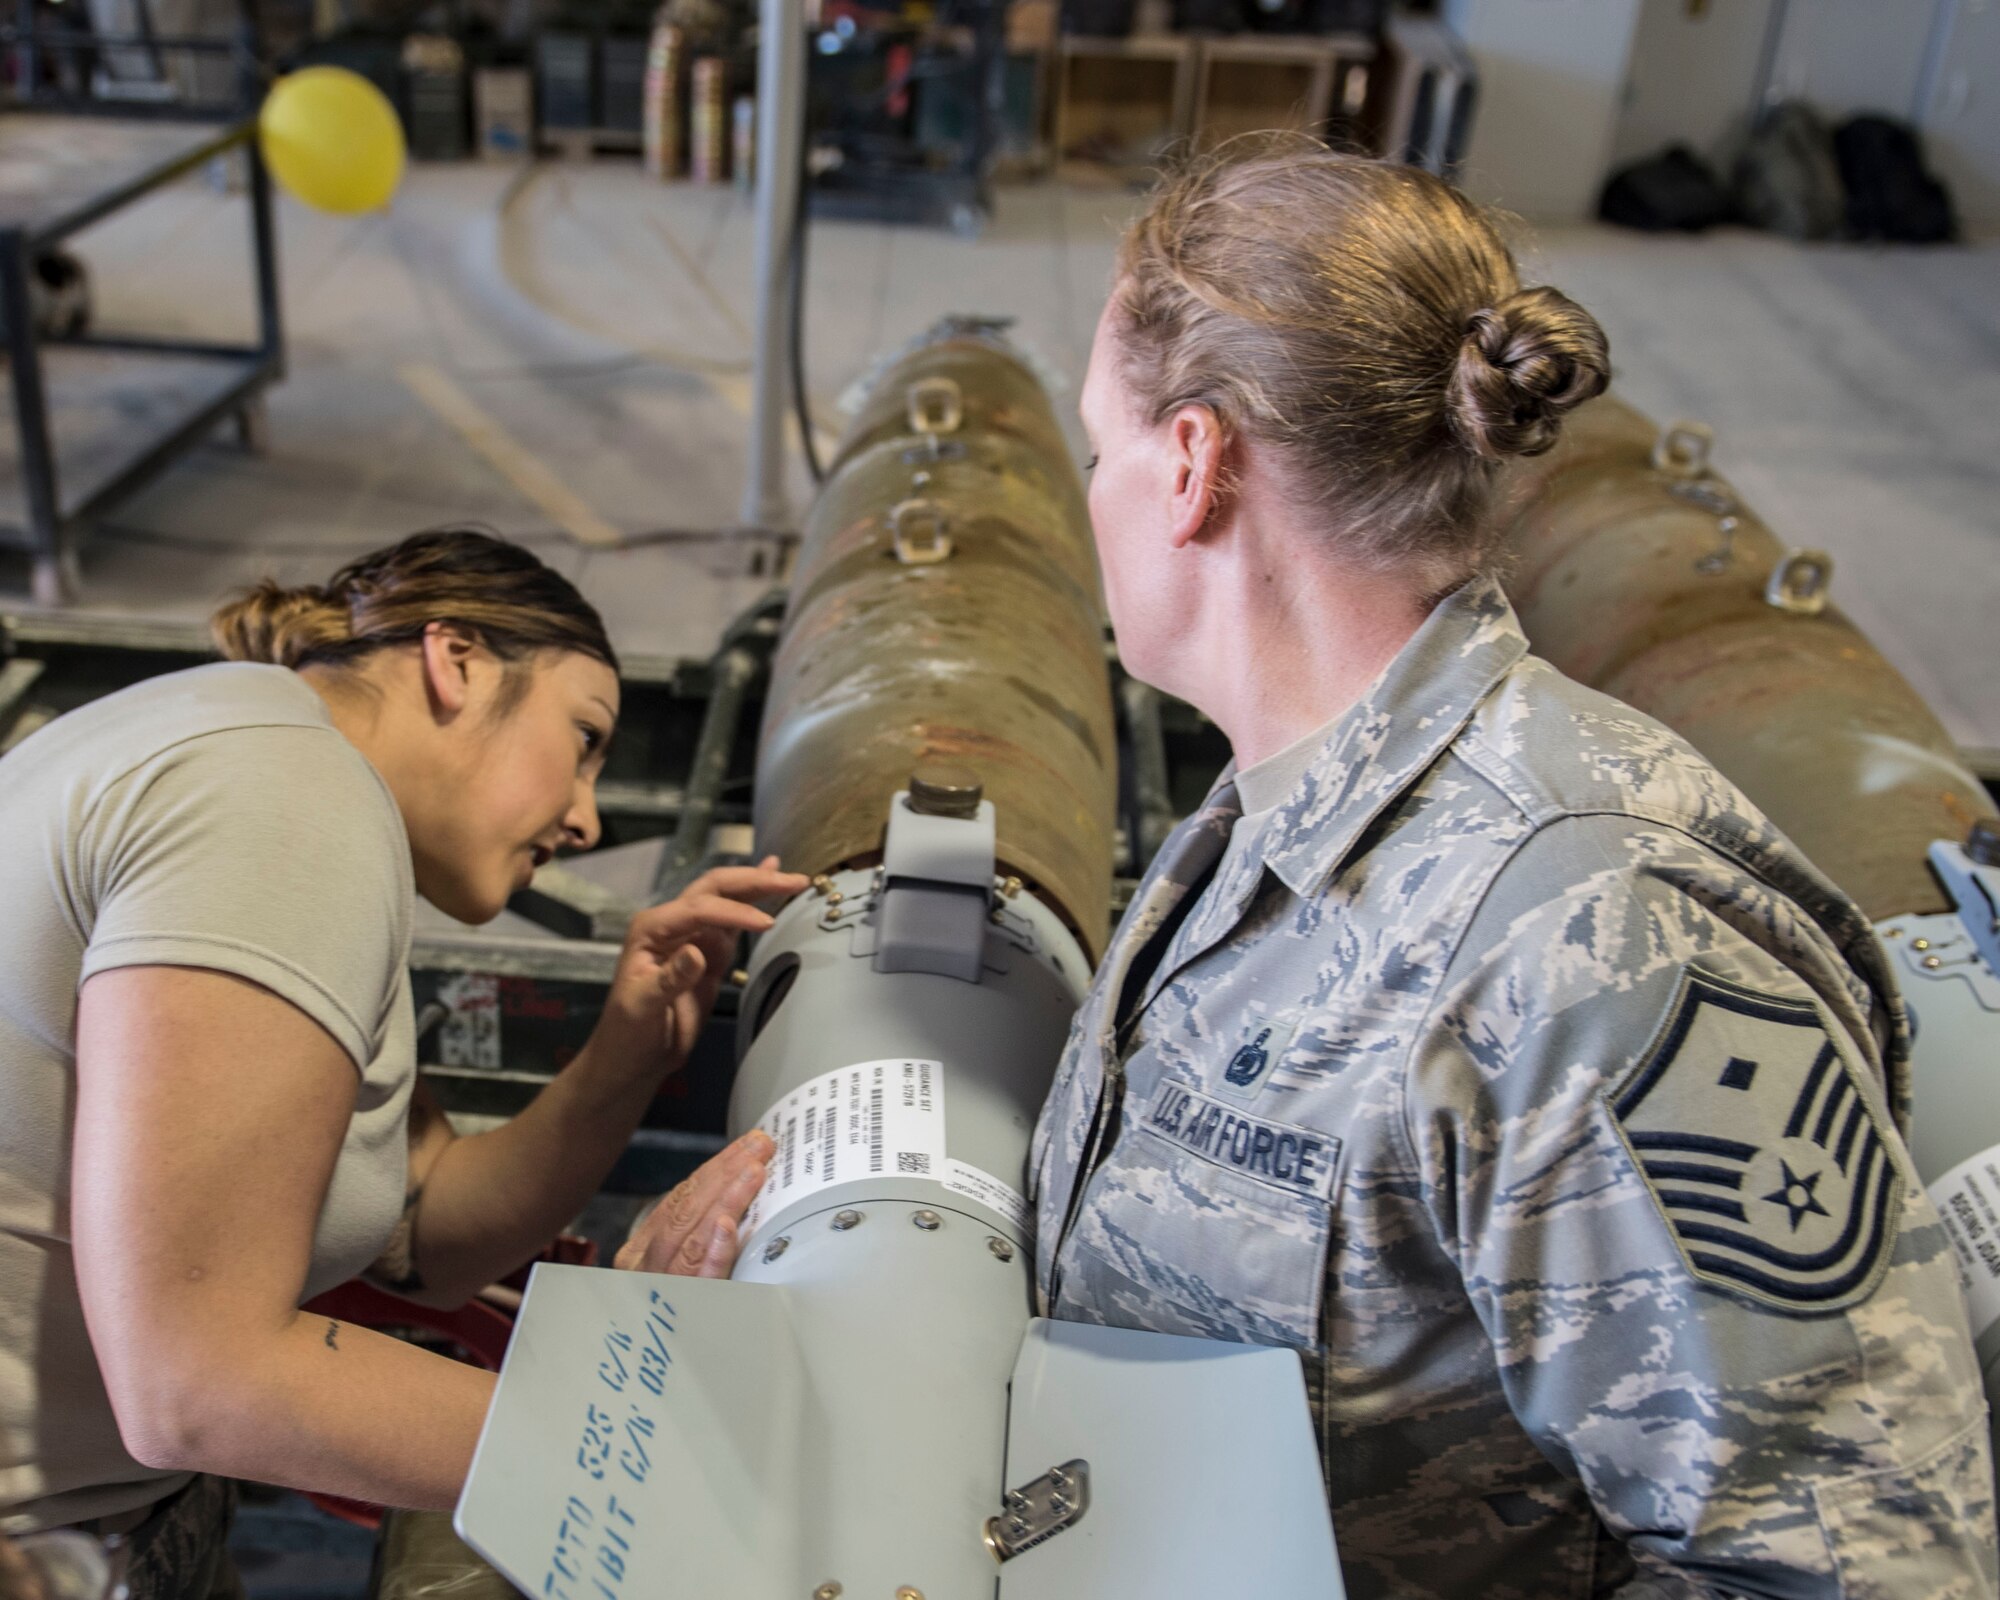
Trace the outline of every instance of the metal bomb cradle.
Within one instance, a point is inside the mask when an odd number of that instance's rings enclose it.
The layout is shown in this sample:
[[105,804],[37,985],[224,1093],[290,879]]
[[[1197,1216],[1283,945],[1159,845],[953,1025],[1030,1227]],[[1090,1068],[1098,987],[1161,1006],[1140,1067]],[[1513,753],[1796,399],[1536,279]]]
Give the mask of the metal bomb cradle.
[[[538,1268],[456,1522],[461,1535],[523,1589],[552,1596],[860,1595],[933,1599],[994,1593],[1060,1600],[1225,1592],[1244,1583],[1282,1593],[1340,1594],[1339,1574],[1297,1353],[1030,1320],[1031,1220],[1023,1195],[1029,1136],[1108,923],[1116,797],[1114,716],[1081,489],[1039,383],[983,328],[952,325],[891,366],[852,429],[807,525],[767,696],[759,760],[757,843],[816,879],[758,942],[739,1009],[729,1132],[762,1123],[779,1144],[733,1283]],[[1173,1503],[1200,1505],[1199,1518],[1162,1520]]]

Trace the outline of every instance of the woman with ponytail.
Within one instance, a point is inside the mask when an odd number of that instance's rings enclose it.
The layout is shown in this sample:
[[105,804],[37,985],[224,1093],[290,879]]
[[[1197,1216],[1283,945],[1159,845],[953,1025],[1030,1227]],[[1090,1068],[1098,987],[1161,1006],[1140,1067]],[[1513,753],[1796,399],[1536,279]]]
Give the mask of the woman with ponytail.
[[[633,921],[602,1017],[586,1047],[521,1115],[496,1131],[459,1139],[418,1083],[408,963],[414,896],[469,924],[490,921],[557,851],[588,849],[600,835],[593,790],[620,711],[617,660],[597,615],[570,584],[523,549],[473,531],[426,532],[350,564],[320,588],[261,586],[217,612],[212,629],[225,662],[147,681],[59,718],[0,763],[0,1414],[0,1532],[73,1525],[127,1537],[133,1600],[204,1595],[225,1585],[229,1479],[250,1479],[419,1509],[454,1505],[483,1422],[493,1376],[368,1330],[302,1314],[307,1299],[362,1270],[422,1302],[455,1305],[536,1254],[593,1195],[664,1078],[682,1067],[741,933],[769,925],[755,902],[804,887],[775,863],[716,871]],[[628,1247],[620,1263],[723,1276],[734,1262],[737,1219],[760,1185],[769,1142],[756,1135],[704,1166]]]
[[1507,460],[1551,448],[1569,411],[1607,386],[1606,338],[1588,312],[1552,288],[1525,288],[1491,221],[1440,180],[1296,138],[1234,145],[1167,181],[1125,238],[1080,403],[1096,457],[1089,498],[1111,616],[1127,669],[1206,712],[1230,738],[1236,760],[1154,859],[1113,941],[1044,1110],[1032,1160],[1040,1302],[1047,1315],[1299,1350],[1349,1598],[1993,1595],[1995,1559],[1987,1424],[1950,1248],[1897,1135],[1908,1036],[1896,990],[1863,916],[1699,756],[1662,728],[1536,661],[1494,576],[1492,498]]

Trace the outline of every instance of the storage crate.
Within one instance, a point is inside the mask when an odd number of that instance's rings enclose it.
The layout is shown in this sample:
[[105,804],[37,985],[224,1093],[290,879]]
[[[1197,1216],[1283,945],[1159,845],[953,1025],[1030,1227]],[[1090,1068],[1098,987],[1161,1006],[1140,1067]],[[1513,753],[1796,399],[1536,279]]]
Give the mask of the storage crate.
[[368,80],[394,105],[399,100],[402,72],[400,39],[389,35],[346,31],[313,41],[300,52],[297,66],[327,65],[344,68]]
[[649,41],[643,36],[611,35],[601,40],[599,56],[599,103],[597,128],[619,134],[639,135],[642,131],[645,82]]
[[1310,36],[1239,35],[1202,41],[1194,96],[1193,133],[1196,144],[1205,149],[1242,134],[1270,130],[1302,130],[1341,145],[1358,144],[1359,120],[1365,106],[1375,50],[1374,41],[1362,35]]
[[510,67],[479,68],[474,74],[473,91],[477,149],[480,157],[491,160],[522,159],[532,154],[534,139],[532,76],[526,68]]
[[1391,21],[1386,35],[1384,82],[1375,98],[1379,123],[1378,148],[1385,154],[1454,180],[1470,139],[1477,92],[1477,71],[1469,51],[1447,26],[1431,20],[1398,18]]
[[466,78],[463,72],[412,71],[405,75],[408,149],[413,159],[438,161],[463,159],[467,153],[468,104]]
[[1047,49],[1008,53],[1004,81],[1004,103],[995,155],[995,176],[1023,176],[1044,173],[1050,165],[1052,152],[1046,137],[1048,98],[1054,71],[1054,52]]
[[1196,62],[1193,40],[1171,35],[1114,39],[1065,37],[1058,52],[1053,143],[1059,160],[1080,160],[1118,167],[1151,166],[1191,131]]
[[552,132],[586,132],[596,127],[596,39],[588,34],[545,31],[537,37],[535,48],[536,98],[540,109],[539,128]]

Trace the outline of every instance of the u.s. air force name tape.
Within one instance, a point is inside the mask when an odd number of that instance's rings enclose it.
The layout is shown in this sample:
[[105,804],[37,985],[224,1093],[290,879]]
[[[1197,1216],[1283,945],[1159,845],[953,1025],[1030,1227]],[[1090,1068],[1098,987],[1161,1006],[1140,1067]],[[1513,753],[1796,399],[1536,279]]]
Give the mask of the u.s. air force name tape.
[[1248,1114],[1170,1078],[1159,1085],[1139,1126],[1145,1131],[1218,1166],[1296,1193],[1330,1201],[1341,1141],[1334,1136]]
[[793,1202],[834,1186],[867,1179],[902,1177],[928,1179],[997,1213],[1024,1234],[1033,1230],[1026,1199],[1014,1185],[970,1164],[947,1157],[943,1062],[890,1058],[835,1069],[802,1083],[776,1102],[758,1122],[776,1146],[764,1186],[743,1221],[745,1237]]

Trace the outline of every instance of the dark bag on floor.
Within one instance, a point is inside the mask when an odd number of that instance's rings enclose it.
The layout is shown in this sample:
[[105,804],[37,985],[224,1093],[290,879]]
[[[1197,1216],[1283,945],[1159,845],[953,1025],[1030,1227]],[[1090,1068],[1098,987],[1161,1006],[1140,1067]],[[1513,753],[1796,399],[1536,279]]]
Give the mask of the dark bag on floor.
[[1716,174],[1685,145],[1675,145],[1662,153],[1619,169],[1607,180],[1599,200],[1598,215],[1609,223],[1649,231],[1699,231],[1728,220],[1731,213],[1729,198]]
[[1834,135],[1835,154],[1847,194],[1849,227],[1857,237],[1912,243],[1946,242],[1957,235],[1953,207],[1947,189],[1925,168],[1917,134],[1906,125],[1883,116],[1861,115],[1844,122]]
[[1818,115],[1803,103],[1794,101],[1774,107],[1755,131],[1738,162],[1735,175],[1735,203],[1738,216],[1751,225],[1803,240],[1832,237],[1845,224],[1845,193],[1829,133]]

